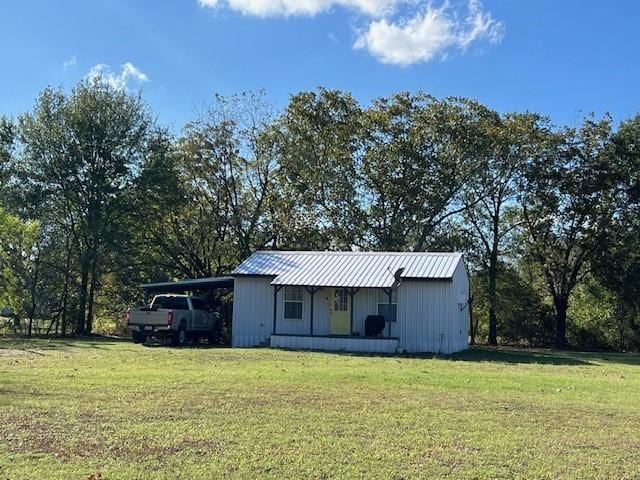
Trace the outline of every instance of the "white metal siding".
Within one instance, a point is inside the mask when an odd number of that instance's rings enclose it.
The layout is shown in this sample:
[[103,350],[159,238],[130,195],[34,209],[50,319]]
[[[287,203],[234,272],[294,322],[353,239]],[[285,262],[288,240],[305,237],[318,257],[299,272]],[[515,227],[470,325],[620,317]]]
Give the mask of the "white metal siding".
[[383,353],[396,353],[398,346],[398,339],[375,339],[353,338],[328,337],[292,336],[276,335],[271,337],[270,343],[271,347],[299,349],[336,351]]
[[453,287],[456,297],[454,300],[456,316],[454,317],[456,325],[452,333],[452,351],[460,351],[468,348],[469,332],[470,323],[468,299],[469,297],[469,279],[465,265],[461,262],[454,273],[453,280]]
[[[454,274],[452,281],[436,281],[404,280],[398,289],[397,323],[392,324],[391,336],[399,338],[399,347],[411,352],[451,353],[468,348],[468,332],[469,312],[466,303],[468,295],[468,279],[464,264],[460,263]],[[238,347],[255,346],[268,341],[272,333],[273,319],[273,288],[270,277],[240,277],[235,278],[232,345]],[[304,290],[303,320],[284,320],[284,289],[278,293],[277,324],[277,333],[286,334],[309,335],[310,303],[310,294]],[[354,331],[364,336],[364,321],[368,315],[377,314],[378,289],[360,289],[354,297]],[[315,295],[314,308],[314,335],[329,335],[329,315],[330,289],[320,289]],[[386,327],[383,336],[389,335]],[[300,346],[299,348],[321,348]],[[357,348],[363,348],[364,343]]]
[[453,308],[455,299],[453,293],[453,282],[447,281],[403,281],[398,293],[398,317],[397,334],[400,340],[400,347],[412,353],[422,352],[451,353],[458,350],[459,343],[451,335],[457,325],[458,314]]
[[271,278],[267,277],[240,277],[235,279],[234,290],[234,300],[232,334],[232,347],[251,347],[267,341],[272,329],[273,307],[273,288],[270,284]]

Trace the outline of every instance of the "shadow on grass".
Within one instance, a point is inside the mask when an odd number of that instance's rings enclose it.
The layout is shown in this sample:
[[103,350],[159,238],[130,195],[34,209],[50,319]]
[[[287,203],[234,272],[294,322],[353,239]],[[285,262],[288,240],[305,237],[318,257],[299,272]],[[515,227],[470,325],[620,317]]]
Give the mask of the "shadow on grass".
[[628,353],[604,352],[589,352],[570,350],[566,351],[524,348],[490,347],[483,346],[481,347],[472,347],[465,351],[454,354],[449,357],[454,360],[469,361],[491,361],[505,363],[540,364],[565,365],[595,365],[605,363],[613,363],[640,366],[640,355]]
[[131,338],[123,337],[111,337],[94,335],[87,337],[32,337],[0,336],[0,351],[5,350],[20,350],[38,354],[38,351],[55,350],[75,348],[106,350],[115,345],[122,344],[127,344],[142,348],[166,348],[199,349],[229,348],[229,345],[223,343],[212,345],[205,342],[191,342],[181,347],[172,347],[170,343],[155,339],[150,339],[140,346],[133,343]]
[[127,342],[127,338],[97,336],[81,337],[30,337],[0,336],[0,350],[7,349],[30,351],[30,349],[43,350],[55,350],[73,348],[105,349],[110,345]]
[[530,364],[568,366],[593,366],[604,363],[640,366],[640,355],[628,353],[604,352],[587,352],[567,350],[565,351],[527,348],[475,346],[463,351],[448,355],[431,353],[417,354],[385,354],[350,352],[324,352],[330,354],[352,356],[391,358],[436,359],[469,362],[492,362],[498,364]]
[[593,365],[593,362],[581,355],[573,352],[565,352],[548,350],[526,349],[511,349],[480,347],[474,347],[467,350],[451,355],[444,357],[455,361],[478,362],[490,362],[506,364],[540,364],[559,365],[578,366]]
[[579,355],[590,361],[597,363],[601,363],[620,364],[632,366],[640,366],[640,356],[636,353],[626,353],[604,352],[580,352]]
[[[600,362],[601,358],[585,358],[588,354],[569,352],[537,350],[479,347],[473,347],[464,351],[449,355],[431,353],[415,354],[394,354],[334,351],[317,352],[332,355],[359,357],[384,358],[435,359],[470,362],[490,362],[498,364],[542,364],[576,366],[583,366],[594,365]],[[307,350],[281,349],[302,352]],[[611,362],[618,362],[612,358]]]
[[[383,354],[336,351],[331,352],[323,351],[324,354],[356,357],[387,358],[441,359],[445,360],[469,362],[492,362],[498,364],[540,364],[574,366],[586,366],[607,363],[640,366],[640,355],[636,354],[608,352],[587,352],[501,347],[474,346],[467,350],[450,355],[428,354]],[[133,344],[130,338],[97,336],[83,337],[30,337],[0,336],[0,351],[9,349],[28,351],[36,354],[40,351],[79,348],[105,350],[117,344]],[[220,349],[231,348],[226,344],[210,345],[206,342],[190,343],[182,347],[173,347],[156,339],[137,346],[142,348],[193,349]],[[287,351],[308,352],[310,350],[279,349]]]
[[147,340],[144,344],[140,345],[141,347],[154,349],[158,348],[177,349],[183,350],[184,349],[200,349],[204,350],[211,349],[215,349],[230,348],[230,345],[226,344],[214,344],[212,345],[205,342],[190,342],[182,346],[172,346],[169,341],[164,342],[157,340]]

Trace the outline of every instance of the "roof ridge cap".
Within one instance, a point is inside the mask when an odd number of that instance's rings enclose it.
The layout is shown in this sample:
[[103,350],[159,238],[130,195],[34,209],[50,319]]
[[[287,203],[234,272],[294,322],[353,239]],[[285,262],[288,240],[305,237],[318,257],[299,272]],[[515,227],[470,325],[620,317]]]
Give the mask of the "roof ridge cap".
[[462,256],[462,252],[445,252],[431,251],[421,252],[409,251],[405,252],[399,251],[315,251],[311,250],[307,251],[301,250],[258,250],[253,253],[256,254],[277,254],[300,255],[432,255],[455,256]]

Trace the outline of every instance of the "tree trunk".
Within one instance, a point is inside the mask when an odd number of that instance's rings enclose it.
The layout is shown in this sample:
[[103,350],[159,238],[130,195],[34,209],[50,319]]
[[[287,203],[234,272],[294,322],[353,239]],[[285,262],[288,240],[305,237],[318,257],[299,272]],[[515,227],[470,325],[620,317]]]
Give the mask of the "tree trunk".
[[54,326],[55,325],[56,325],[58,320],[57,319],[58,316],[56,315],[51,321],[49,326],[46,331],[45,335],[49,336]]
[[96,260],[94,259],[92,263],[91,272],[91,280],[89,290],[89,296],[87,310],[87,315],[84,332],[86,336],[92,334],[93,319],[93,315],[94,297],[96,285]]
[[94,296],[94,292],[93,281],[89,293],[89,298],[87,308],[87,314],[86,318],[84,334],[89,336],[92,332],[93,320],[93,310]]
[[37,305],[37,301],[36,297],[37,293],[37,286],[39,274],[40,258],[39,252],[35,260],[35,264],[34,273],[32,279],[32,283],[30,287],[30,297],[31,303],[29,311],[28,336],[31,337],[32,333],[33,321],[35,316]]
[[67,236],[66,243],[66,257],[64,273],[64,281],[62,299],[62,311],[61,332],[62,336],[65,336],[67,332],[68,300],[68,295],[70,275],[71,256],[72,252],[70,246],[69,238]]
[[89,269],[86,261],[83,261],[81,265],[81,281],[79,297],[78,313],[75,333],[79,335],[83,334],[85,330],[85,318],[87,302],[87,295],[89,279]]
[[497,278],[497,252],[494,250],[491,254],[489,268],[489,290],[488,294],[489,300],[489,324],[488,343],[491,345],[497,345],[497,319],[496,312],[497,294],[496,290]]
[[68,273],[66,273],[67,278],[65,279],[65,283],[63,289],[62,307],[62,311],[61,315],[62,317],[61,324],[61,332],[62,336],[66,336],[67,324],[68,300]]
[[558,298],[554,300],[554,304],[556,312],[556,320],[555,343],[555,347],[559,349],[565,349],[567,345],[566,338],[566,326],[567,320],[568,300],[564,298]]
[[478,324],[477,319],[474,323],[473,306],[473,299],[469,291],[468,309],[469,307],[470,330],[470,345],[476,345],[476,337]]

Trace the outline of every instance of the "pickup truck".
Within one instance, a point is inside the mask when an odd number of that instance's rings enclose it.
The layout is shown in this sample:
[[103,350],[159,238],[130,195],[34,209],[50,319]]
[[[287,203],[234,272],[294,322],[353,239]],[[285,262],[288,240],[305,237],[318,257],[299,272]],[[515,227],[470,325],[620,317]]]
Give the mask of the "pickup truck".
[[170,339],[172,346],[183,346],[188,340],[206,337],[211,345],[216,341],[220,327],[220,319],[219,314],[215,313],[202,298],[185,295],[164,294],[155,296],[149,306],[128,310],[126,316],[127,328],[131,333],[134,343],[144,343],[148,337]]

